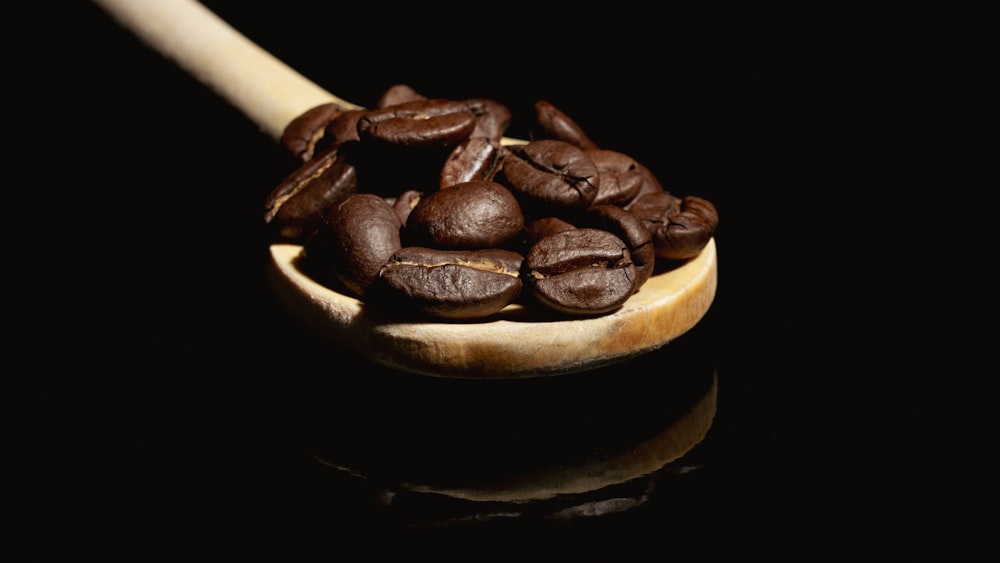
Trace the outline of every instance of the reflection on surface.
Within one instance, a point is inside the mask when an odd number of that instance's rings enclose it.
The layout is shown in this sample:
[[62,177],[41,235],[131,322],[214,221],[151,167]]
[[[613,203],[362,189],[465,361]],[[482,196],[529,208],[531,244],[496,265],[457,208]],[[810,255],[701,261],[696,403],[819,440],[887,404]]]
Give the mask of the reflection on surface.
[[359,516],[409,526],[440,526],[496,520],[527,519],[563,520],[619,513],[641,505],[657,494],[658,483],[697,469],[700,462],[685,457],[708,436],[715,415],[718,381],[712,361],[699,347],[678,343],[628,363],[563,377],[522,380],[461,380],[430,378],[372,368],[364,377],[347,376],[335,387],[311,398],[306,448],[318,468],[316,474],[353,491]]

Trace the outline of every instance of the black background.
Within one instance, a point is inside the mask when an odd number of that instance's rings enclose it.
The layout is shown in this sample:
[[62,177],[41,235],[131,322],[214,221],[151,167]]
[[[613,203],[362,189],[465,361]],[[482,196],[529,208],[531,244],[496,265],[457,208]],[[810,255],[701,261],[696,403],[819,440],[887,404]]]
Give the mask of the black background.
[[[600,144],[631,155],[652,170],[670,192],[704,196],[718,207],[719,288],[712,308],[687,341],[719,372],[720,403],[712,433],[697,453],[704,465],[679,492],[625,517],[567,526],[505,526],[493,537],[516,538],[519,531],[587,543],[605,537],[651,538],[662,548],[709,550],[733,548],[760,553],[795,552],[798,538],[815,551],[847,550],[871,540],[899,541],[897,509],[921,505],[886,467],[902,440],[901,424],[882,425],[883,384],[904,381],[881,337],[880,312],[895,310],[903,299],[872,266],[892,269],[895,259],[872,255],[854,235],[881,227],[876,201],[895,196],[885,168],[869,168],[895,158],[886,146],[910,131],[896,79],[912,80],[907,44],[882,39],[877,26],[832,14],[684,13],[614,3],[598,11],[506,3],[467,13],[411,3],[291,3],[205,2],[237,29],[326,89],[351,102],[368,105],[391,84],[404,83],[433,98],[491,97],[510,107],[515,117],[508,135],[525,137],[533,102],[546,98],[571,116]],[[58,329],[30,319],[26,333],[71,341],[57,357],[35,358],[75,376],[43,379],[41,399],[72,403],[74,415],[43,447],[48,453],[72,451],[62,463],[45,463],[50,485],[71,485],[41,512],[71,526],[97,523],[89,542],[126,542],[145,554],[208,546],[221,552],[319,547],[332,556],[361,529],[374,532],[352,518],[351,492],[325,497],[316,492],[327,486],[302,456],[304,412],[322,405],[322,377],[353,378],[351,352],[310,341],[278,308],[264,280],[265,241],[261,223],[262,198],[290,171],[288,155],[244,116],[87,2],[64,7],[57,28],[77,39],[31,72],[60,87],[38,90],[47,110],[33,114],[31,172],[43,198],[29,207],[31,233],[50,232],[57,251],[34,256],[40,271],[54,271],[56,283],[41,287],[65,317]],[[451,539],[473,532],[448,528]],[[399,423],[387,407],[386,425]],[[885,248],[899,241],[886,231]]]

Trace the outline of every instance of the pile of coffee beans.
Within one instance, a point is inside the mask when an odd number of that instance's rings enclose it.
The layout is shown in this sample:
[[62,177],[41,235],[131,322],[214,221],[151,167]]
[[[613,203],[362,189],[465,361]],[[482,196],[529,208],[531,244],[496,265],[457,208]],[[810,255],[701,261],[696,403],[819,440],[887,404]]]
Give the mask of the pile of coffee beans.
[[719,219],[715,206],[705,198],[669,194],[647,168],[625,154],[598,146],[568,115],[545,100],[535,103],[535,133],[529,142],[501,143],[513,116],[508,108],[492,99],[430,99],[405,84],[388,88],[371,108],[356,109],[329,102],[304,112],[286,127],[281,141],[299,165],[267,195],[264,217],[272,241],[302,244],[304,269],[318,281],[378,308],[438,320],[462,321],[487,318],[514,302],[560,316],[577,317],[601,315],[616,311],[660,268],[697,256],[715,233]]

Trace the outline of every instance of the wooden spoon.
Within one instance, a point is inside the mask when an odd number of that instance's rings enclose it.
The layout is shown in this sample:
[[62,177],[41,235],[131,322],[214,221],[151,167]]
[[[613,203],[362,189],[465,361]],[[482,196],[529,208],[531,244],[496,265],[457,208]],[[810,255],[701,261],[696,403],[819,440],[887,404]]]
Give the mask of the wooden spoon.
[[[488,321],[472,323],[398,322],[367,309],[361,301],[319,284],[304,273],[299,264],[302,247],[291,244],[273,244],[270,248],[270,282],[289,309],[320,332],[346,344],[371,360],[396,369],[434,376],[469,378],[511,378],[572,373],[620,362],[657,349],[691,329],[702,319],[714,300],[717,284],[717,253],[713,238],[698,256],[666,271],[657,272],[620,310],[600,317],[558,320],[513,304]],[[93,0],[124,27],[231,103],[277,143],[288,123],[309,108],[331,101],[352,108],[360,107],[325,90],[261,48],[202,5],[192,0]],[[516,139],[504,138],[504,144],[523,143]]]

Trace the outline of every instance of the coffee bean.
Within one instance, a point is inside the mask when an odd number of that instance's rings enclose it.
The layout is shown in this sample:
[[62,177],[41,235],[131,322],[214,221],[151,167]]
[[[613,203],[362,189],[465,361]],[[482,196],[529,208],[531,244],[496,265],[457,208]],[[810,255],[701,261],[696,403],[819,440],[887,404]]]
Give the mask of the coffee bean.
[[498,312],[518,298],[522,289],[522,282],[519,276],[523,257],[516,252],[498,249],[468,250],[445,250],[417,247],[405,247],[395,253],[382,268],[378,281],[370,291],[371,301],[381,308],[397,313],[410,311],[438,319],[461,320],[480,319]]
[[551,234],[576,228],[576,226],[559,217],[552,216],[536,218],[526,222],[525,227],[525,231],[531,244]]
[[357,129],[358,122],[367,110],[357,109],[342,112],[337,116],[327,125],[324,138],[329,140],[332,146],[340,146],[346,143],[359,140],[360,139]]
[[471,136],[478,123],[477,119],[464,102],[440,99],[420,99],[412,101],[367,111],[357,122],[357,132],[362,139],[372,139],[399,146],[414,147],[453,147]]
[[643,179],[641,186],[631,201],[628,202],[623,205],[627,210],[635,200],[645,195],[659,193],[665,191],[663,186],[653,172],[647,167],[639,163],[639,171]]
[[605,149],[588,149],[583,152],[596,164],[600,179],[598,191],[591,205],[609,204],[623,206],[635,198],[645,180],[639,164],[629,156],[619,152]]
[[463,102],[439,99],[421,99],[376,109],[366,110],[358,117],[356,124],[357,140],[343,144],[341,151],[357,170],[359,185],[363,186],[363,191],[389,197],[408,189],[429,191],[438,185],[443,164],[454,147],[468,139],[477,125],[476,117]]
[[484,98],[471,98],[463,101],[466,106],[475,116],[477,121],[476,126],[469,137],[484,137],[499,143],[511,123],[512,113],[509,108],[492,99]]
[[626,243],[632,261],[635,267],[636,274],[635,291],[639,290],[652,275],[655,268],[656,255],[651,233],[642,221],[632,213],[614,205],[605,204],[590,207],[585,214],[581,215],[577,223],[580,227],[587,227],[605,230],[610,232]]
[[402,248],[400,237],[401,224],[391,204],[384,199],[373,194],[355,193],[339,204],[328,209],[323,217],[323,226],[306,248],[306,255],[312,267],[323,273],[332,273],[354,296],[363,297],[373,282],[378,278],[380,270],[392,254]]
[[486,137],[471,137],[454,148],[447,158],[441,169],[439,180],[439,188],[446,188],[455,184],[477,180],[492,180],[499,169],[505,152],[499,142]]
[[597,149],[598,145],[590,139],[581,127],[566,114],[550,102],[545,100],[540,100],[534,104],[536,124],[541,127],[544,138],[556,139],[570,143],[584,150]]
[[413,208],[408,217],[405,227],[405,237],[409,245],[424,246],[446,249],[477,249],[501,247],[520,234],[524,226],[524,217],[518,201],[510,191],[502,185],[492,181],[471,181],[458,184],[424,195]]
[[423,192],[416,190],[407,190],[391,201],[393,208],[400,220],[401,224],[405,225],[412,210],[423,196]]
[[524,261],[523,276],[532,297],[545,307],[564,314],[581,316],[605,314],[620,308],[636,289],[636,272],[626,245],[620,238],[605,230],[588,228],[579,228],[560,232],[541,239],[531,247]]
[[375,108],[382,108],[407,102],[426,99],[426,97],[407,84],[394,84],[384,91],[373,106]]
[[684,260],[698,255],[715,233],[719,220],[716,208],[710,201],[696,196],[679,197],[666,192],[645,195],[634,201],[628,210],[644,223],[652,235],[656,257],[668,260]]
[[509,146],[500,172],[497,176],[497,181],[509,187],[532,216],[557,215],[568,210],[584,209],[592,203],[598,192],[600,179],[596,165],[581,149],[567,142],[547,139],[530,142],[526,144]]
[[264,221],[270,228],[274,238],[290,242],[301,242],[309,238],[321,224],[323,210],[345,199],[357,190],[357,176],[354,167],[341,157],[335,148],[330,148],[303,164],[271,191],[265,201]]
[[313,107],[295,118],[286,126],[280,140],[293,156],[303,162],[309,161],[314,156],[317,144],[325,135],[327,125],[347,109],[339,104],[330,102]]

